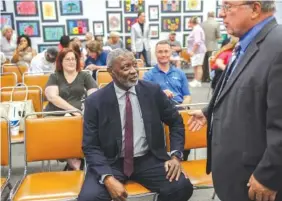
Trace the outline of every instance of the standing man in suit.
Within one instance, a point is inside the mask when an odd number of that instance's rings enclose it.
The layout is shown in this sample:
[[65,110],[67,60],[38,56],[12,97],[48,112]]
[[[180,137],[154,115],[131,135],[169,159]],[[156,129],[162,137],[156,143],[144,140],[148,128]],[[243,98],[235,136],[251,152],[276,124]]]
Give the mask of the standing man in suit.
[[231,59],[218,84],[208,107],[202,111],[192,112],[193,118],[189,121],[191,130],[197,130],[208,121],[208,154],[207,173],[212,172],[215,190],[219,198],[223,201],[247,201],[251,200],[262,201],[282,201],[282,93],[281,89],[282,83],[282,26],[278,25],[274,17],[275,5],[275,0],[243,1],[223,0],[220,15],[223,19],[228,33],[239,38],[239,42],[235,48]]
[[[153,192],[159,193],[159,199],[163,201],[186,201],[192,196],[193,188],[189,180],[182,172],[180,161],[182,158],[184,146],[184,130],[182,118],[158,85],[149,82],[138,80],[137,63],[132,53],[123,49],[115,49],[109,54],[107,62],[108,70],[114,81],[87,98],[85,103],[84,124],[83,149],[88,166],[88,169],[82,189],[78,199],[80,201],[126,201],[127,193],[123,185],[128,179],[136,181]],[[171,155],[167,155],[164,139],[163,122],[170,126]]]
[[138,11],[138,19],[136,23],[131,27],[131,49],[134,54],[135,54],[137,59],[141,59],[141,55],[143,55],[145,61],[146,67],[150,67],[151,65],[150,44],[149,31],[149,27],[145,22],[145,15],[144,11],[140,11],[139,13]]
[[212,10],[212,12],[208,12],[208,16],[207,20],[202,23],[201,25],[204,31],[205,35],[205,43],[207,50],[206,54],[205,55],[203,67],[203,74],[202,81],[204,82],[208,82],[209,80],[210,75],[209,74],[209,58],[212,54],[212,52],[218,49],[218,39],[222,38],[221,37],[220,32],[220,25],[215,19],[215,14]]

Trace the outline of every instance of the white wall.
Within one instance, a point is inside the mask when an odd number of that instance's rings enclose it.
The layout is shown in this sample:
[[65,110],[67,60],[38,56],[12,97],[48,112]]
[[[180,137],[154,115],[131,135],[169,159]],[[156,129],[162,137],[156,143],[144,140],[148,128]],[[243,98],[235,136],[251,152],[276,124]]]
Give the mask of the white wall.
[[277,0],[276,5],[276,14],[275,15],[277,20],[279,24],[282,24],[282,0]]

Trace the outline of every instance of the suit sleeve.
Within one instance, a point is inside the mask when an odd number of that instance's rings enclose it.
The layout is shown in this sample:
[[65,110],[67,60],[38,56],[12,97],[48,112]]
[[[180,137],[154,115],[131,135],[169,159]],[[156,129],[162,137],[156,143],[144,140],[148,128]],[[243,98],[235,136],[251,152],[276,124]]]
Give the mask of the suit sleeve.
[[161,89],[160,86],[156,86],[158,87],[157,95],[156,93],[156,98],[158,98],[158,104],[160,113],[161,121],[165,123],[165,124],[169,126],[170,136],[170,149],[172,150],[176,150],[182,152],[184,151],[185,136],[184,135],[185,132],[182,118],[177,109],[168,98]]
[[276,55],[276,58],[270,67],[269,75],[267,80],[268,84],[267,89],[267,100],[266,123],[266,138],[267,146],[263,156],[260,162],[254,171],[254,175],[257,180],[265,186],[271,189],[276,191],[281,190],[282,182],[282,95],[281,91],[282,81],[282,52]]
[[135,31],[134,24],[131,29],[131,50],[132,52],[136,52],[136,43],[135,45],[136,39]]
[[98,111],[95,105],[96,101],[92,101],[91,96],[90,97],[86,99],[85,104],[84,121],[83,130],[83,151],[89,168],[97,173],[98,177],[97,179],[100,179],[102,175],[112,175],[112,170],[107,161],[107,159],[104,154],[102,150],[101,150],[99,137],[98,132],[98,126],[99,122],[98,117]]

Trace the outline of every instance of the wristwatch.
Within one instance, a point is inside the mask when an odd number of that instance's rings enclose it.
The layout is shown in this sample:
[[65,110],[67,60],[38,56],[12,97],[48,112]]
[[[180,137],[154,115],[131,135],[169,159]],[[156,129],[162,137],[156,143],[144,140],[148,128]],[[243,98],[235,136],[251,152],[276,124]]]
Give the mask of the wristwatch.
[[180,160],[184,159],[183,158],[182,153],[180,151],[176,151],[172,153],[171,156],[171,157],[174,156],[178,158]]

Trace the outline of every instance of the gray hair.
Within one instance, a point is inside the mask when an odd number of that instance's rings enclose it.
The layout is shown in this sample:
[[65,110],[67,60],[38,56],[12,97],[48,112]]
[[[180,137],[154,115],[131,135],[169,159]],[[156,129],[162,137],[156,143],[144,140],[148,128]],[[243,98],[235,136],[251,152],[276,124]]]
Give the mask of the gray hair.
[[12,27],[7,25],[5,25],[2,30],[2,36],[5,36],[6,32],[10,30],[13,31]]
[[121,57],[132,55],[134,57],[132,52],[131,52],[126,49],[119,48],[115,49],[108,54],[107,59],[107,67],[110,68],[111,68],[116,60]]
[[[275,0],[257,0],[258,3],[259,1],[261,4],[261,8],[263,12],[274,12],[276,9]],[[256,1],[256,0],[246,0],[246,2],[251,3]]]

